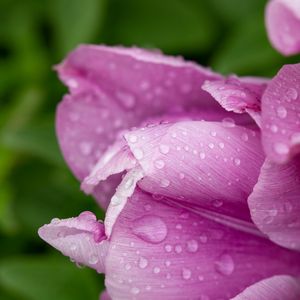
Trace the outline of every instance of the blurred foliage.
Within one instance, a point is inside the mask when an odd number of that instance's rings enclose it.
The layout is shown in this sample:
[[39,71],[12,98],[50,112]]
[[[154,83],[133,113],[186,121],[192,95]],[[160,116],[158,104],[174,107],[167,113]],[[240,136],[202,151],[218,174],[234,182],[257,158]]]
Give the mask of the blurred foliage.
[[159,48],[168,54],[180,55],[206,65],[210,65],[217,71],[242,75],[273,76],[282,64],[299,61],[299,57],[285,58],[272,49],[267,39],[264,24],[264,6],[266,1],[256,0],[54,0],[0,0],[0,184],[0,300],[41,300],[96,299],[103,286],[103,278],[90,270],[79,270],[67,260],[37,237],[37,228],[54,217],[64,218],[79,214],[82,210],[93,210],[101,218],[103,214],[92,199],[79,192],[79,184],[70,173],[61,156],[56,140],[54,129],[55,108],[66,89],[60,84],[52,70],[52,66],[57,63],[73,48],[80,43],[96,43],[134,45],[152,48]]

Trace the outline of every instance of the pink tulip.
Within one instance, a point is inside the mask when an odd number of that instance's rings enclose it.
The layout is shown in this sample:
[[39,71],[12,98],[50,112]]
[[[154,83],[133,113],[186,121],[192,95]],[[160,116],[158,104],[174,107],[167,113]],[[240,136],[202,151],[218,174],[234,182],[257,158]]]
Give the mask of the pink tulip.
[[252,300],[298,300],[300,293],[299,281],[300,273],[300,161],[297,155],[300,149],[300,64],[283,67],[273,79],[225,77],[190,62],[141,49],[84,45],[76,48],[57,69],[60,77],[70,90],[58,107],[56,128],[60,146],[66,161],[77,178],[82,181],[82,189],[89,194],[93,194],[101,206],[107,210],[104,223],[98,221],[93,213],[85,212],[74,218],[63,220],[54,219],[51,223],[40,228],[39,233],[43,239],[76,262],[86,265],[105,275],[106,292],[100,299],[141,299],[145,300],[176,299],[215,300],[219,299]]

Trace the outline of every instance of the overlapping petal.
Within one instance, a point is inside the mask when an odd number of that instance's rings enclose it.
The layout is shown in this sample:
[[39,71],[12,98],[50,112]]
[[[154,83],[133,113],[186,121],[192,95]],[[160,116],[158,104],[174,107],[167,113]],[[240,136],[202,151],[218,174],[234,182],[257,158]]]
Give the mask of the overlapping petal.
[[291,276],[283,275],[278,275],[280,276],[275,276],[268,278],[256,283],[251,286],[247,288],[240,294],[231,300],[296,300],[300,299],[300,278],[295,278]]
[[238,78],[235,76],[231,76],[226,79],[223,79],[211,81],[206,80],[202,87],[202,88],[213,96],[216,100],[224,109],[228,111],[232,111],[237,113],[241,113],[248,112],[260,127],[261,97],[267,85],[268,80],[263,78],[254,78],[248,77],[242,78]]
[[295,64],[293,65],[287,65],[283,66],[276,76],[270,82],[262,98],[262,136],[263,144],[266,154],[272,161],[280,163],[286,162],[300,151],[300,64]]
[[48,243],[76,262],[90,267],[102,273],[104,272],[105,268],[104,262],[106,257],[109,243],[106,239],[103,223],[98,222],[94,214],[90,212],[83,212],[77,217],[63,220],[53,219],[51,223],[40,228],[39,231],[39,236]]
[[[159,198],[161,195],[170,197],[186,204],[199,206],[208,210],[222,212],[226,215],[245,220],[250,220],[247,199],[257,180],[264,157],[260,144],[260,137],[258,132],[235,125],[232,121],[225,119],[223,123],[199,121],[188,121],[171,124],[162,124],[139,129],[124,134],[129,147],[127,160],[132,160],[132,153],[143,172],[143,178],[138,183],[139,187]],[[105,166],[100,169],[96,168],[84,181],[82,187],[89,193],[98,183],[105,171]],[[123,179],[122,185],[126,186],[127,182],[130,178]],[[123,163],[127,164],[125,158]]]
[[266,25],[269,38],[273,46],[280,52],[285,55],[290,55],[295,54],[300,52],[300,0],[270,0],[266,8]]
[[114,226],[110,241],[110,246],[106,260],[106,287],[113,300],[140,299],[146,300],[159,299],[183,300],[188,299],[230,299],[251,284],[267,277],[282,273],[296,275],[300,273],[300,265],[294,262],[299,261],[300,256],[296,253],[277,246],[264,237],[260,237],[233,229],[186,210],[166,205],[167,201],[157,201],[150,195],[137,189],[133,196],[129,199]]
[[147,118],[163,114],[168,111],[199,107],[211,106],[216,107],[208,95],[201,89],[201,85],[205,79],[221,78],[217,74],[182,59],[165,56],[159,53],[133,48],[132,49],[82,45],[74,50],[61,65],[57,67],[60,78],[69,87],[71,95],[67,95],[59,106],[57,114],[57,131],[60,144],[66,160],[77,177],[81,179],[89,173],[89,167],[95,163],[103,152],[114,140],[120,130],[138,125]]
[[300,250],[300,203],[299,199],[300,191],[300,159],[293,159],[290,163],[281,165],[275,164],[268,161],[264,163],[258,181],[253,191],[248,200],[252,218],[254,222],[260,230],[269,236],[271,240],[280,245],[291,249]]

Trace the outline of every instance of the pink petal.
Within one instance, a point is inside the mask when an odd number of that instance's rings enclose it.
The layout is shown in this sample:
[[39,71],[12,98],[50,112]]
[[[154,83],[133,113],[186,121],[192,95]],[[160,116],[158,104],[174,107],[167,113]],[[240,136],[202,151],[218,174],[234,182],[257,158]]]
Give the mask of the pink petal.
[[178,300],[197,299],[229,299],[251,284],[267,277],[279,274],[300,275],[299,260],[300,256],[295,252],[283,249],[264,238],[230,228],[189,211],[163,204],[167,201],[156,201],[152,196],[137,189],[135,193],[128,201],[116,222],[110,240],[110,246],[106,262],[106,288],[113,299],[161,300],[166,299]]
[[300,148],[300,64],[293,65],[287,65],[283,66],[276,76],[270,82],[262,98],[262,136],[263,144],[266,154],[272,161],[280,163],[286,162],[293,156],[299,152]]
[[135,48],[130,49],[113,47],[82,45],[72,52],[62,64],[57,67],[60,78],[70,89],[71,95],[66,96],[59,106],[57,114],[57,130],[59,141],[65,157],[76,176],[81,179],[89,173],[89,166],[93,166],[103,152],[115,138],[120,129],[138,125],[148,117],[160,115],[177,107],[194,108],[198,105],[202,108],[208,105],[215,107],[212,100],[200,87],[205,79],[221,78],[220,76],[192,63],[183,61],[183,59],[166,56],[156,52],[152,52]]
[[105,289],[101,294],[99,300],[112,300],[110,296],[109,295]]
[[[221,212],[228,216],[250,221],[250,216],[247,203],[247,199],[257,181],[259,171],[264,159],[260,143],[260,137],[257,132],[235,125],[232,120],[225,119],[222,123],[198,121],[188,121],[171,124],[161,124],[135,130],[124,135],[130,148],[127,159],[124,158],[123,163],[127,165],[126,160],[131,160],[132,153],[137,161],[137,166],[133,168],[133,173],[141,165],[143,173],[137,177],[131,176],[123,180],[120,192],[124,193],[128,181],[135,183],[139,179],[138,186],[144,190],[155,195],[158,199],[161,195],[170,197],[185,205],[195,205],[211,211]],[[107,224],[106,233],[108,237],[115,220],[126,202],[126,196],[116,198],[124,200],[111,204],[114,209],[114,215],[110,215],[111,210],[108,211],[107,218],[111,224]],[[84,180],[83,186],[86,191],[91,191],[99,181],[95,175],[108,172],[100,168],[93,171],[91,175]],[[120,164],[112,158],[111,165]]]
[[239,78],[232,76],[227,79],[216,80],[212,81],[205,81],[202,87],[203,89],[212,95],[223,108],[228,111],[232,111],[236,113],[241,113],[248,112],[258,125],[260,125],[260,116],[261,102],[260,104],[261,97],[267,85],[268,80],[260,78]]
[[254,284],[247,288],[240,294],[231,300],[300,300],[300,279],[285,275],[278,275],[280,276],[275,276],[263,280]]
[[99,272],[104,272],[105,268],[104,264],[109,244],[104,233],[104,224],[98,222],[95,215],[90,212],[83,212],[77,217],[63,220],[53,219],[50,224],[42,226],[39,230],[39,236],[48,243],[76,262],[91,267]]
[[281,165],[271,163],[267,161],[263,166],[259,178],[258,182],[248,200],[252,218],[254,222],[262,232],[268,235],[271,240],[280,245],[288,248],[300,250],[300,204],[299,200],[300,190],[300,160],[298,157],[287,164]]
[[300,52],[300,0],[270,0],[266,8],[266,25],[269,38],[273,46],[280,52],[285,55],[289,55],[296,54]]

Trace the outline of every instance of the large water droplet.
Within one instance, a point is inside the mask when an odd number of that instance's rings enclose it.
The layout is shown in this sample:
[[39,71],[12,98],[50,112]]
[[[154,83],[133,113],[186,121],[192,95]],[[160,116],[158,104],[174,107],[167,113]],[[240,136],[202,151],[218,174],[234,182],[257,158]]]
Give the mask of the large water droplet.
[[234,262],[232,258],[229,254],[225,253],[224,253],[219,256],[220,257],[216,260],[215,265],[216,271],[223,275],[225,275],[227,276],[232,274],[234,270],[235,267]]
[[165,223],[160,217],[153,215],[147,215],[133,221],[132,228],[133,233],[138,237],[143,240],[147,242],[156,244],[157,243],[161,243],[166,237],[168,232],[167,227]]
[[142,257],[139,259],[139,266],[141,269],[145,269],[148,265],[148,260],[146,258]]
[[198,242],[195,240],[189,240],[187,243],[187,250],[192,253],[193,253],[197,252],[198,248]]
[[277,116],[282,119],[286,118],[287,114],[287,111],[285,107],[281,106],[278,106],[276,112],[277,110]]
[[163,154],[167,154],[169,152],[170,148],[168,145],[165,145],[163,144],[159,146],[160,152]]
[[191,278],[192,273],[190,269],[187,268],[183,268],[182,271],[182,275],[183,279],[187,280]]

